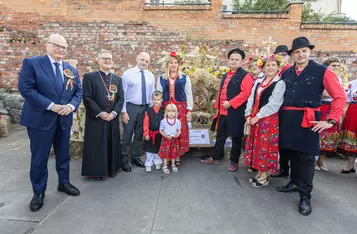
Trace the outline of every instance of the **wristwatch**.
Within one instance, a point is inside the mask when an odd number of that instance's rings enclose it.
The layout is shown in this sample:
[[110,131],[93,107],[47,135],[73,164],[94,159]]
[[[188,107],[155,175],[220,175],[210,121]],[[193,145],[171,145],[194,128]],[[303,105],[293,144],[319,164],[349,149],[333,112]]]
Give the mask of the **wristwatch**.
[[336,125],[336,121],[332,119],[328,119],[327,122],[328,123],[334,125]]

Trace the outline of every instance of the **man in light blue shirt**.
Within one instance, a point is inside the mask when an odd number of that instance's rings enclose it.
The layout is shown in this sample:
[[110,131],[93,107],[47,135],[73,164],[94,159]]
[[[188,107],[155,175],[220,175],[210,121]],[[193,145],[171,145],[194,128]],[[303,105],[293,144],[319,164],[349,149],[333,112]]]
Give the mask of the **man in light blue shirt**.
[[122,145],[123,171],[130,172],[131,168],[128,162],[128,156],[130,152],[132,138],[134,133],[133,146],[133,151],[131,154],[132,158],[131,163],[136,165],[139,167],[145,167],[143,162],[140,159],[143,134],[143,126],[144,116],[147,109],[152,102],[152,94],[155,90],[154,83],[155,78],[151,72],[147,70],[150,62],[150,57],[148,53],[143,52],[138,55],[136,60],[137,64],[135,67],[127,70],[123,73],[122,80],[124,95],[124,104],[122,110],[122,119],[124,126],[124,131]]

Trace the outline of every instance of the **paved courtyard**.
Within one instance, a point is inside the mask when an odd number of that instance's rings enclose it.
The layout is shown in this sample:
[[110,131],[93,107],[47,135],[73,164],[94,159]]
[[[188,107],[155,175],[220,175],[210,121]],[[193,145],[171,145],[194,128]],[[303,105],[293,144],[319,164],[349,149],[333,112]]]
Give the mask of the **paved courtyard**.
[[116,178],[99,181],[88,180],[80,176],[81,161],[71,161],[71,182],[81,190],[80,197],[71,197],[56,191],[57,183],[54,160],[49,160],[49,181],[44,206],[39,212],[31,213],[28,205],[32,195],[29,177],[29,143],[25,129],[16,125],[9,137],[0,139],[0,234],[12,233],[19,234],[27,233],[40,234],[112,234],[189,234],[296,233],[312,234],[319,233],[357,233],[357,174],[343,175],[339,173],[346,162],[336,158],[327,160],[330,172],[316,172],[315,177],[312,203],[314,212],[308,217],[301,216],[297,210],[299,198],[297,193],[283,194],[275,191],[275,187],[285,183],[287,179],[271,179],[271,184],[267,187],[258,189],[251,187],[247,181],[250,175],[241,163],[238,173],[227,172],[227,161],[218,166],[200,165],[198,156],[189,156],[185,158],[179,172],[165,177],[160,170],[145,174],[143,169],[133,166],[133,173],[119,172]]

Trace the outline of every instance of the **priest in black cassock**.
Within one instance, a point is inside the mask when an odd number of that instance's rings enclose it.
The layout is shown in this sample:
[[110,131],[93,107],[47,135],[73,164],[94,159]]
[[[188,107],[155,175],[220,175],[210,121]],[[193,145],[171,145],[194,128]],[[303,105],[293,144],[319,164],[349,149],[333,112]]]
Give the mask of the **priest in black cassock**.
[[124,100],[124,95],[121,78],[117,75],[111,72],[112,64],[112,54],[108,51],[101,51],[98,55],[97,59],[100,69],[94,72],[86,73],[83,79],[83,100],[86,111],[84,142],[82,169],[82,176],[92,177],[98,180],[107,177],[115,177],[117,172],[122,166],[120,133],[118,116],[121,112]]

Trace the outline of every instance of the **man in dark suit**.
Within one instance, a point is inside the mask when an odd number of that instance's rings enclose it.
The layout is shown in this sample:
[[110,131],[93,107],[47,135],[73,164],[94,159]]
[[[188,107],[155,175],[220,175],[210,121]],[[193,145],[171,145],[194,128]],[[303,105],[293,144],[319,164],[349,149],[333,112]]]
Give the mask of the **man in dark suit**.
[[39,210],[43,205],[48,176],[47,164],[51,147],[53,145],[56,158],[56,168],[58,175],[59,186],[57,190],[73,196],[77,196],[81,193],[76,187],[70,184],[69,177],[69,142],[73,116],[72,112],[77,109],[81,101],[82,95],[82,89],[78,73],[76,69],[67,63],[63,61],[67,52],[67,41],[60,35],[50,35],[46,44],[47,55],[29,58],[24,59],[22,69],[20,73],[18,85],[19,90],[25,101],[22,111],[20,123],[26,127],[30,141],[31,157],[30,177],[34,194],[30,204],[30,209],[34,212]]

